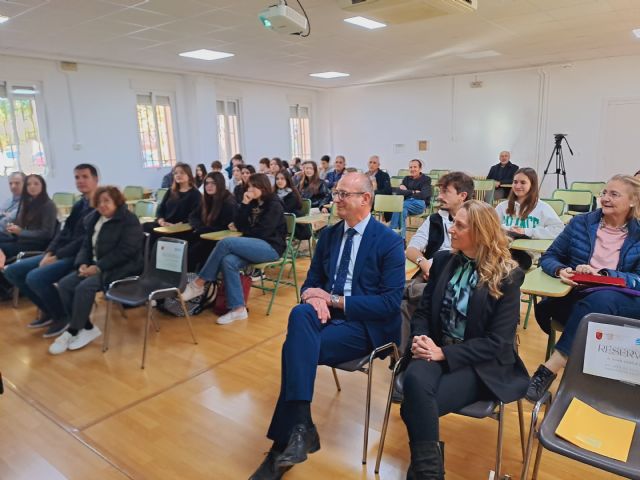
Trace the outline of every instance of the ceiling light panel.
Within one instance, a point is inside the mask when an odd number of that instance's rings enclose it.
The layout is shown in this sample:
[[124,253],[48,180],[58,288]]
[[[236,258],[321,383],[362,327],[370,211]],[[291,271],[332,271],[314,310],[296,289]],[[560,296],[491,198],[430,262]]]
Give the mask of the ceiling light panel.
[[205,49],[200,49],[198,50],[184,52],[180,53],[179,56],[209,61],[232,57],[235,55],[230,53],[216,51]]
[[345,22],[372,30],[386,27],[387,25],[383,23],[360,16],[351,17],[344,20]]
[[326,72],[314,73],[310,74],[311,77],[327,79],[346,77],[350,76],[350,74],[341,72],[331,71]]

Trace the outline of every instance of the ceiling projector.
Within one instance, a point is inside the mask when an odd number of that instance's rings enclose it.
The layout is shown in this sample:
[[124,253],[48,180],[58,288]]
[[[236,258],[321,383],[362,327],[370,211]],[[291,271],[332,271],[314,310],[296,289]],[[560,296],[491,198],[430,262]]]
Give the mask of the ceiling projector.
[[297,35],[303,33],[307,28],[307,19],[302,15],[292,8],[281,2],[280,4],[271,6],[263,10],[258,16],[265,28],[280,33]]

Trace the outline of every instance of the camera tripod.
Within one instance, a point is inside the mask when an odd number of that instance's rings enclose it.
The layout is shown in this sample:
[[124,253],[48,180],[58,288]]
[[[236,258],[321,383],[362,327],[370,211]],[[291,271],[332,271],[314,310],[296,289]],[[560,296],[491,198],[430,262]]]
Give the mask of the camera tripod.
[[564,189],[568,188],[565,165],[563,155],[562,144],[562,140],[564,140],[572,156],[573,156],[573,152],[566,138],[566,134],[555,134],[555,145],[546,167],[544,173],[540,186],[541,187],[549,171],[551,163],[555,156],[555,171],[551,173],[556,176],[556,188],[558,189],[560,185],[560,176],[562,176],[564,181]]

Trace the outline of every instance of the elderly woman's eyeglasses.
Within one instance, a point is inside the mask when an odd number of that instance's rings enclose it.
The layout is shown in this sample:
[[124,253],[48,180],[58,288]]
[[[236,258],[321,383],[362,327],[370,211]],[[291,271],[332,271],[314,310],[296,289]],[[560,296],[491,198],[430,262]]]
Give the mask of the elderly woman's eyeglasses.
[[348,198],[354,195],[361,195],[367,192],[350,192],[339,190],[335,190],[337,191],[332,192],[332,197],[337,200],[343,200]]
[[608,197],[614,200],[619,200],[622,196],[621,192],[614,191],[609,191],[605,189],[606,190],[602,190],[599,194],[600,198]]

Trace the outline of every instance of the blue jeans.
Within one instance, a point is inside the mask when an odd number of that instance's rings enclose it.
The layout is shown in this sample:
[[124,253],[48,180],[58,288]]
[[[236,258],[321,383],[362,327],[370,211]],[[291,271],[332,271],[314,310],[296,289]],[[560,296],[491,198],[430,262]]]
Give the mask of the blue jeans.
[[227,305],[232,310],[245,305],[240,276],[240,270],[249,264],[266,262],[278,260],[280,256],[266,241],[255,238],[234,237],[236,238],[226,238],[218,242],[216,246],[199,273],[199,277],[212,282],[217,280],[218,274],[222,272],[224,281]]
[[401,234],[402,238],[406,238],[406,220],[409,215],[416,215],[424,213],[425,209],[426,209],[424,201],[413,198],[406,198],[403,203],[403,214],[402,225],[400,225],[400,213],[393,213],[391,218],[390,227],[394,229],[401,228]]
[[21,260],[6,267],[4,274],[6,279],[15,286],[33,302],[46,316],[58,321],[65,319],[65,313],[57,289],[52,285],[73,270],[74,257],[59,259],[53,263],[42,267],[38,266],[44,255],[39,255]]
[[600,313],[640,319],[640,297],[633,296],[618,292],[606,290],[585,294],[578,292],[571,292],[568,296],[560,298],[548,298],[538,304],[535,311],[536,319],[544,331],[548,333],[550,326],[550,318],[564,325],[564,330],[554,348],[564,355],[569,356],[578,327],[583,317],[589,313]]

